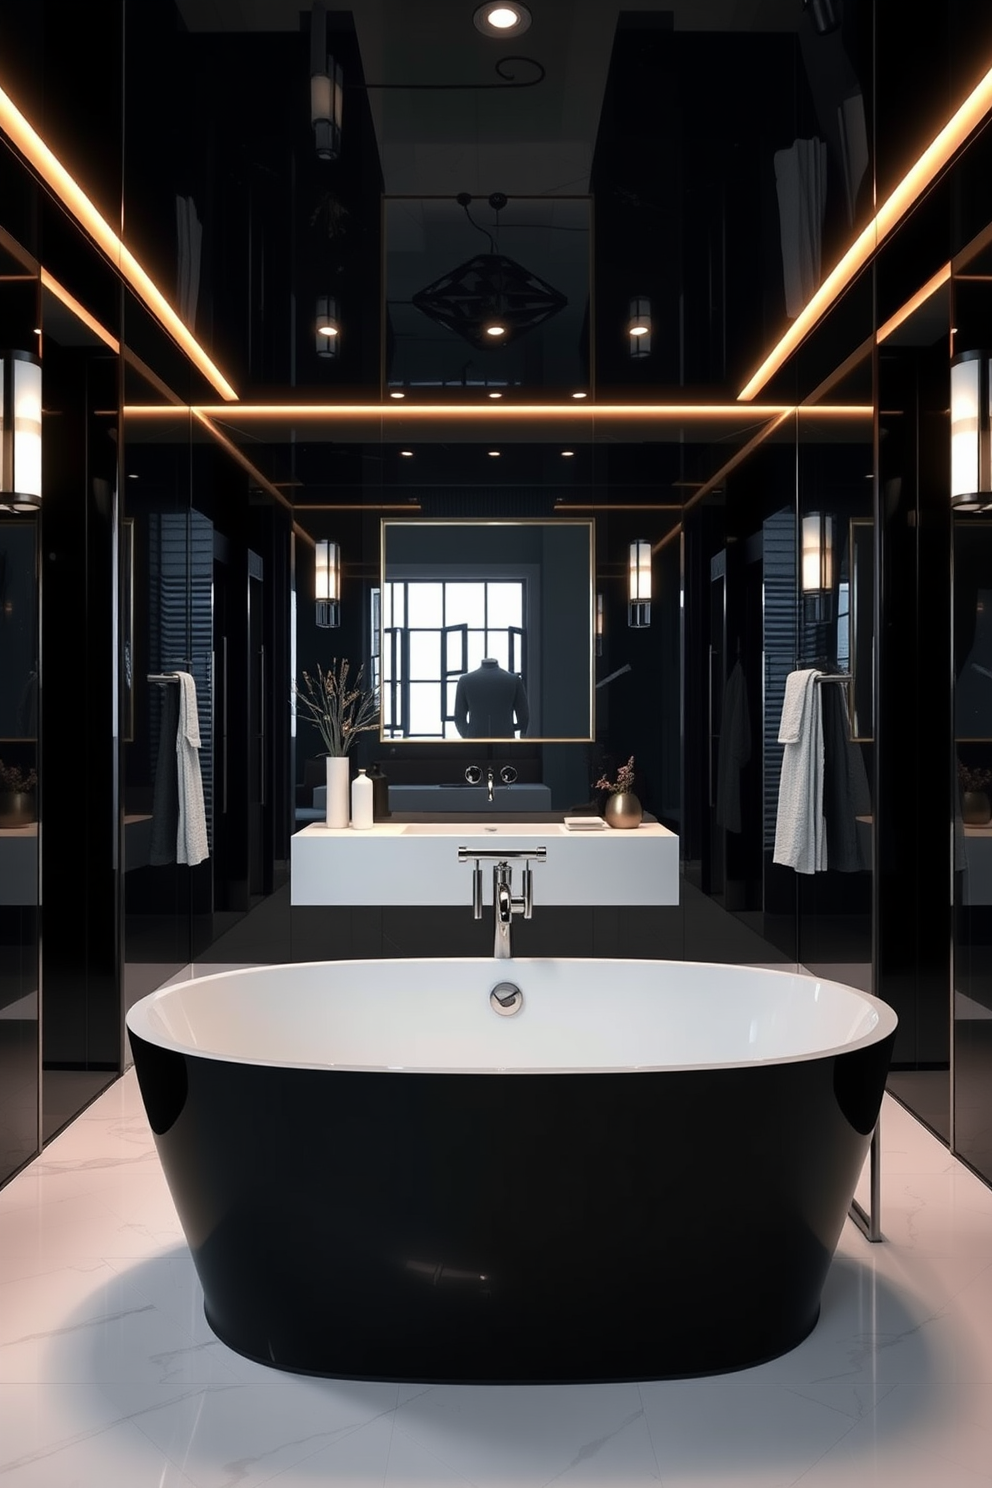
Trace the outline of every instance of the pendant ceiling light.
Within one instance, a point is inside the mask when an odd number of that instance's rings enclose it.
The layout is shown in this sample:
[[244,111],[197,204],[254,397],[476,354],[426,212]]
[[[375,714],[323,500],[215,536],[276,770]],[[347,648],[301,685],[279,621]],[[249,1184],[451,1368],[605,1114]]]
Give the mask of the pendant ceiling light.
[[992,508],[992,388],[990,384],[991,352],[971,349],[952,358],[950,372],[951,508],[958,512],[981,511]]
[[40,361],[33,353],[16,350],[5,353],[0,363],[0,508],[17,511],[37,510],[41,506],[42,442],[42,374]]
[[479,350],[508,344],[555,315],[568,303],[566,297],[536,275],[504,254],[480,254],[445,274],[412,296],[412,303],[438,325],[455,332]]
[[[567,306],[567,296],[499,250],[494,235],[473,220],[468,210],[472,197],[463,192],[455,199],[463,208],[471,225],[488,236],[491,252],[468,259],[412,296],[412,304],[437,324],[456,333],[479,350],[506,345],[544,322]],[[504,193],[493,192],[488,202],[497,214],[508,203]]]
[[647,628],[651,622],[652,577],[651,566],[651,543],[646,540],[636,540],[629,545],[628,598],[628,623],[631,628]]
[[315,577],[316,625],[320,628],[336,628],[340,622],[340,548],[338,543],[326,540],[318,540],[315,545]]

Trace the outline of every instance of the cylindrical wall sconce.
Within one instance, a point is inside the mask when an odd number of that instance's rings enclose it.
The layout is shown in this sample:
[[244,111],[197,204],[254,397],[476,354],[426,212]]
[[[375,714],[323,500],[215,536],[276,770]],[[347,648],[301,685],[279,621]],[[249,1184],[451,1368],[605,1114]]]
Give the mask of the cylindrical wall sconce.
[[604,627],[604,595],[599,591],[595,597],[595,615],[594,619],[595,653],[598,656],[602,655]]
[[833,587],[834,532],[834,517],[825,513],[810,513],[802,518],[801,559],[801,586],[807,617],[814,622],[822,622],[828,618]]
[[310,61],[310,108],[317,155],[320,159],[335,160],[340,156],[342,132],[343,90],[342,69],[327,52],[326,33],[326,8],[322,0],[314,0],[311,16]]
[[992,504],[992,433],[990,429],[992,406],[990,395],[990,351],[972,350],[958,354],[952,359],[950,371],[951,505],[953,510],[962,512],[987,510]]
[[650,626],[652,589],[651,558],[651,543],[646,540],[636,540],[630,544],[628,583],[628,625],[634,628],[644,628]]
[[635,296],[630,300],[627,330],[630,357],[636,359],[649,356],[651,352],[651,334],[652,328],[650,299],[644,296]]
[[337,300],[332,296],[320,296],[317,301],[315,323],[316,352],[320,357],[337,358],[340,339],[340,329]]
[[802,590],[805,595],[829,593],[833,588],[833,516],[823,513],[811,513],[802,519]]
[[336,628],[340,622],[340,548],[338,543],[326,540],[318,540],[315,545],[315,578],[316,624],[319,628]]
[[42,493],[42,373],[40,360],[32,353],[13,349],[4,354],[0,366],[0,506],[14,511],[30,511],[40,509]]

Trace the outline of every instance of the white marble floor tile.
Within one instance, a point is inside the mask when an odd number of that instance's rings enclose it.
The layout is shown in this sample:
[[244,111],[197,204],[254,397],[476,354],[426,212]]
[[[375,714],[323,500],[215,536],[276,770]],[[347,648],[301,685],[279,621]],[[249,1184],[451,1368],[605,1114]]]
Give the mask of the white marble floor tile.
[[505,1483],[545,1484],[553,1481],[593,1483],[657,1481],[657,1467],[636,1384],[557,1386],[437,1386],[396,1409],[396,1431],[478,1488],[500,1488]]
[[157,1254],[163,1249],[184,1243],[184,1236],[175,1216],[157,1210],[147,1217],[138,1209],[126,1218],[109,1206],[103,1193],[88,1193],[50,1203],[0,1209],[0,1253],[4,1278],[28,1277],[69,1265],[118,1257]]
[[801,1479],[802,1488],[847,1488],[856,1483],[859,1488],[988,1488],[992,1478],[992,1388],[944,1381],[930,1387],[899,1385],[877,1404],[877,1408],[831,1449]]
[[188,1480],[163,1453],[155,1450],[134,1423],[144,1410],[175,1399],[179,1391],[120,1384],[109,1386],[49,1384],[44,1390],[27,1384],[0,1384],[0,1482],[21,1488],[139,1488],[193,1488]]
[[111,1485],[129,1488],[195,1488],[190,1480],[170,1462],[149,1454],[147,1441],[132,1423],[126,1422],[94,1438],[84,1438],[59,1449],[44,1452],[40,1457],[4,1470],[4,1488],[107,1488]]
[[816,1329],[796,1350],[759,1368],[703,1380],[596,1386],[483,1387],[322,1381],[274,1371],[238,1356],[214,1338],[203,1316],[200,1286],[161,1173],[132,1068],[0,1193],[0,1485],[20,1488],[245,1488],[270,1481],[282,1488],[420,1488],[538,1488],[560,1482],[619,1488],[794,1488],[992,1488],[992,1267],[992,1192],[897,1102],[886,1097],[882,1120],[882,1244],[871,1245],[852,1223],[844,1224]]
[[800,1393],[783,1385],[731,1383],[723,1380],[646,1383],[639,1387],[662,1484],[732,1485],[736,1488],[792,1488],[815,1462],[855,1428],[864,1409],[870,1414],[879,1404],[874,1391],[861,1394],[845,1386]]
[[[196,1342],[205,1342],[215,1338],[204,1316],[202,1290],[189,1250],[184,1245],[155,1255],[138,1258],[111,1258],[106,1264],[127,1283],[130,1294],[154,1306],[159,1313],[181,1328]],[[224,1353],[232,1359],[239,1357],[224,1346]],[[266,1370],[267,1377],[272,1378],[272,1370]]]
[[155,1449],[176,1465],[197,1488],[246,1488],[274,1479],[295,1482],[335,1482],[334,1478],[312,1476],[300,1465],[340,1445],[347,1436],[379,1423],[382,1428],[368,1433],[363,1442],[370,1457],[363,1470],[376,1463],[371,1481],[381,1483],[397,1390],[396,1385],[337,1382],[294,1377],[291,1389],[270,1384],[208,1389],[134,1418]]
[[[483,1411],[495,1418],[487,1430],[467,1431],[456,1443],[436,1436],[425,1444],[419,1430],[411,1436],[398,1416],[384,1488],[422,1488],[435,1483],[444,1488],[470,1484],[475,1488],[501,1488],[505,1485],[581,1484],[589,1488],[656,1488],[660,1481],[656,1458],[643,1413],[639,1410],[618,1426],[612,1420],[600,1436],[575,1430],[575,1422],[549,1452],[550,1443],[531,1430],[510,1448],[493,1451],[491,1430],[502,1418],[503,1404],[495,1397],[484,1402]],[[517,1424],[511,1413],[506,1425],[511,1432]],[[459,1387],[435,1387],[441,1391]],[[451,1466],[454,1457],[460,1466]]]

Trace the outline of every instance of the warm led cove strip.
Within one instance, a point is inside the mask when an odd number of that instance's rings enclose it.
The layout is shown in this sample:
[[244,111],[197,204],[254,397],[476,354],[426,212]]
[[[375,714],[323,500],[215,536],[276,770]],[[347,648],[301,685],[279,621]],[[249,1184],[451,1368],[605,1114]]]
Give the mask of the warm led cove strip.
[[405,426],[411,421],[442,422],[465,419],[499,423],[520,419],[551,420],[561,418],[587,427],[614,419],[637,419],[648,423],[717,418],[750,424],[794,414],[815,418],[867,417],[874,411],[870,404],[826,404],[813,407],[789,405],[694,404],[690,405],[668,404],[601,405],[579,408],[569,404],[507,406],[496,404],[463,406],[391,404],[239,404],[235,410],[226,405],[195,405],[191,410],[159,404],[126,404],[124,416],[143,418],[174,417],[181,411],[240,423],[258,419],[345,421],[355,418]]
[[935,293],[951,280],[951,266],[949,262],[939,270],[878,329],[876,339],[880,344],[886,340],[920,308]]
[[55,296],[83,324],[111,349],[118,354],[120,350],[119,341],[88,311],[42,266],[40,270],[40,284]]
[[746,401],[756,396],[863,268],[879,247],[982,121],[992,106],[992,72],[991,68],[887,198],[798,315],[788,330],[740,392],[739,399]]
[[174,339],[219,395],[228,401],[236,401],[237,394],[194,337],[139,262],[109,225],[82,189],[0,87],[0,128],[85,231],[110,260],[149,310]]

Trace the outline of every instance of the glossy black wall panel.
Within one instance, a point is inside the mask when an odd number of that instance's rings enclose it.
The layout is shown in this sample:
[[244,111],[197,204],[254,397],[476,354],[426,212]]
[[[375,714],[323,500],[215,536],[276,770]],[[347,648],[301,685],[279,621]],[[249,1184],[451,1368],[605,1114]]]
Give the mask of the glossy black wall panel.
[[[116,589],[114,533],[116,524],[118,359],[106,350],[67,349],[48,344],[44,361],[45,406],[59,412],[43,422],[45,493],[41,519],[43,564],[41,738],[40,768],[45,850],[42,860],[44,968],[43,1044],[46,1065],[118,1071],[121,1058],[119,907],[120,885],[117,802],[117,753],[113,723]],[[54,680],[44,684],[48,667]]]
[[[947,368],[943,347],[931,353],[882,346],[878,356],[880,423],[876,519],[878,564],[876,779],[875,992],[895,1008],[900,1019],[894,1058],[895,1066],[946,1068],[949,1061],[949,956],[951,921],[948,861],[948,743],[951,733],[949,686],[950,626],[950,523],[947,499],[950,433],[942,411],[947,401]],[[925,801],[933,788],[933,809],[907,811],[907,801]]]

